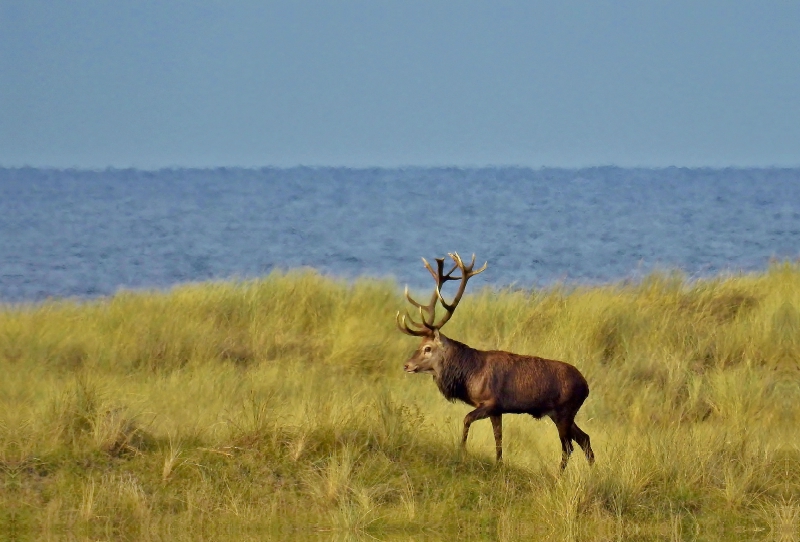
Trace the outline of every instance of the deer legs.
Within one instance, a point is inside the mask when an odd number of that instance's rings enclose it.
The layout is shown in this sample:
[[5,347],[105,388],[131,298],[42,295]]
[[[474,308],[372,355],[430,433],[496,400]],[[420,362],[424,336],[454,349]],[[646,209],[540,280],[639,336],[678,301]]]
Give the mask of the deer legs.
[[497,461],[502,461],[502,414],[491,414],[494,405],[482,405],[467,414],[464,420],[464,424],[462,440],[462,448],[466,448],[466,444],[470,426],[475,421],[489,417],[492,423],[496,449],[496,457]]
[[[590,465],[594,464],[595,458],[591,447],[589,435],[579,428],[574,422],[574,414],[561,417],[551,416],[558,430],[562,448],[562,457],[559,470],[563,471],[566,467],[574,448],[573,441],[581,447]],[[473,422],[489,417],[492,423],[495,442],[496,456],[497,462],[502,461],[502,414],[495,414],[494,405],[484,404],[468,413],[464,419],[462,442],[462,447],[465,448],[470,427]]]
[[494,436],[495,440],[496,450],[496,458],[497,462],[502,461],[502,415],[497,415],[489,416],[492,423]]

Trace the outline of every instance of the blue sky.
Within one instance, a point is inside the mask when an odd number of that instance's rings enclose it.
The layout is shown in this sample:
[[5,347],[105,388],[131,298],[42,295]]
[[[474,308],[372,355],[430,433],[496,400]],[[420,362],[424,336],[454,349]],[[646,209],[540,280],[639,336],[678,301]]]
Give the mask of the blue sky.
[[504,2],[371,1],[287,2],[233,1],[70,1],[0,0],[0,166],[113,167],[342,165],[351,166],[456,165],[591,166],[800,166],[800,2],[686,1],[546,1]]

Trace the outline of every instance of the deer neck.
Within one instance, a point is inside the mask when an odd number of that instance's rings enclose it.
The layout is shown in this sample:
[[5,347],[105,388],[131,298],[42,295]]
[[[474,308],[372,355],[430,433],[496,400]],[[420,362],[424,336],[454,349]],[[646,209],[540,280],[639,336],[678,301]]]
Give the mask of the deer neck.
[[437,386],[446,399],[453,401],[457,399],[468,402],[467,386],[472,374],[476,372],[482,363],[479,352],[463,343],[447,338],[442,335],[440,339],[444,348],[444,354],[440,365],[434,373],[433,377]]

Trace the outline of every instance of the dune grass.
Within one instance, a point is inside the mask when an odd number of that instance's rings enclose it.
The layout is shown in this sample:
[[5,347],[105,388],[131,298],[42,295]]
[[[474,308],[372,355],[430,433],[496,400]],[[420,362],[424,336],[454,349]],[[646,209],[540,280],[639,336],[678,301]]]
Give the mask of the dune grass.
[[364,279],[349,284],[305,270],[271,274],[262,280],[184,285],[167,292],[123,292],[107,299],[84,302],[55,300],[32,306],[7,306],[0,311],[0,456],[4,473],[0,530],[21,538],[44,539],[63,536],[150,538],[166,532],[171,538],[350,537],[449,539],[729,539],[797,540],[800,536],[800,265],[776,262],[764,273],[691,281],[676,273],[653,274],[638,282],[586,287],[557,286],[542,290],[486,289],[467,294],[444,332],[475,347],[540,355],[572,362],[586,375],[592,391],[577,420],[591,436],[598,463],[590,469],[579,450],[559,476],[560,445],[553,424],[520,416],[505,416],[505,465],[496,466],[490,423],[474,424],[466,454],[458,446],[461,422],[469,407],[445,401],[428,377],[402,374],[402,365],[417,342],[394,329],[394,313],[405,306],[396,283]]

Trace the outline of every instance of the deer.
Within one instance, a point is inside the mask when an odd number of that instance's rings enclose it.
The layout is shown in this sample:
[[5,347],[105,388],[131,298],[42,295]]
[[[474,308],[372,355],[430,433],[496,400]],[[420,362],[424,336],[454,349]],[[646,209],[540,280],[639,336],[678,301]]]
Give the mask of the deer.
[[[404,298],[418,310],[420,321],[414,321],[407,309],[403,315],[398,311],[396,317],[397,329],[408,335],[422,338],[417,349],[404,365],[404,372],[430,374],[442,395],[451,402],[458,400],[475,408],[464,417],[461,447],[465,450],[470,427],[474,422],[488,417],[492,422],[497,463],[502,462],[502,414],[527,414],[538,420],[547,415],[556,425],[562,449],[560,472],[565,470],[575,442],[581,447],[590,466],[594,463],[594,453],[591,447],[589,435],[575,423],[575,416],[588,396],[589,388],[587,381],[576,367],[566,362],[502,351],[482,351],[445,336],[440,330],[451,318],[465,291],[468,280],[487,269],[488,261],[480,269],[474,270],[475,254],[467,266],[457,253],[448,253],[455,265],[444,274],[445,258],[436,258],[436,270],[422,257],[423,263],[435,281],[435,287],[428,304],[422,304],[411,297],[406,285]],[[447,281],[460,281],[453,300],[447,303],[442,294],[442,288]],[[438,304],[445,310],[437,324],[435,317]]]

